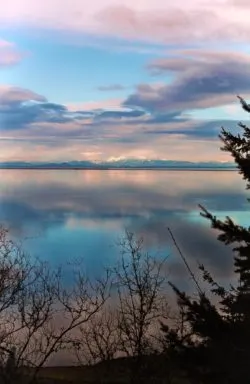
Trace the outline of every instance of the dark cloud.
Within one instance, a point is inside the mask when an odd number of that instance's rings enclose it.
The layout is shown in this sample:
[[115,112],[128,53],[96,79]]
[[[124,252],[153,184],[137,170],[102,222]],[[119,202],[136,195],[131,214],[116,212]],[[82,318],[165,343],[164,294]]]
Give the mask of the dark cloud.
[[42,123],[46,122],[55,123],[64,123],[72,120],[67,114],[66,110],[63,106],[51,103],[35,103],[31,102],[23,103],[24,102],[17,103],[17,101],[14,105],[12,104],[8,106],[0,106],[0,114],[2,121],[3,129],[18,129],[27,128],[30,124],[37,123]]
[[162,59],[154,62],[149,65],[150,69],[161,74],[171,71],[175,73],[175,76],[170,84],[159,86],[151,86],[147,84],[139,86],[136,93],[130,95],[124,103],[124,106],[137,107],[143,108],[154,113],[164,111],[175,112],[181,112],[192,109],[198,109],[224,105],[233,101],[236,94],[250,94],[250,56],[248,55],[210,52],[184,51],[180,57]]
[[[142,109],[135,108],[137,109],[114,111],[110,110],[108,111],[101,109],[89,111],[80,110],[74,111],[70,111],[66,106],[50,102],[44,97],[26,89],[10,87],[5,89],[0,90],[0,116],[2,125],[1,129],[19,129],[28,128],[32,124],[39,126],[40,123],[60,124],[75,122],[83,123],[87,126],[91,126],[98,122],[108,123],[112,120],[117,123],[121,119],[126,119],[130,120],[142,117],[146,114]],[[86,123],[83,121],[91,119],[91,121]],[[74,133],[71,129],[70,134],[74,136]],[[79,133],[78,128],[75,132]]]
[[203,68],[203,69],[211,67],[211,65],[223,65],[226,63],[231,64],[235,66],[243,65],[249,63],[250,59],[249,54],[239,52],[229,51],[195,50],[196,49],[177,50],[172,51],[168,57],[162,58],[157,59],[151,62],[147,65],[147,69],[151,72],[152,75],[159,75],[168,72],[178,73],[179,72],[186,72],[192,69],[198,70]]
[[35,122],[63,122],[66,118],[67,110],[64,106],[57,104],[48,102],[46,98],[31,91],[26,89],[15,87],[4,87],[0,89],[0,116],[2,125],[1,129],[18,129],[26,127]]
[[85,120],[94,115],[94,113],[90,111],[70,111],[66,106],[50,102],[44,97],[26,89],[10,87],[6,89],[0,90],[0,107],[1,129],[18,129],[29,128],[29,125],[36,123],[36,124],[43,123],[62,124],[70,122]]

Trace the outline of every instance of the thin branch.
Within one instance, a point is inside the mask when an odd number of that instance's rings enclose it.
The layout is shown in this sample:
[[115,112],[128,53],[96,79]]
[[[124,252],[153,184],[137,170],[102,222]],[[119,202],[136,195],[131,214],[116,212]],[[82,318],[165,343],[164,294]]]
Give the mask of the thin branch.
[[181,258],[185,265],[189,273],[197,288],[200,295],[203,295],[203,292],[195,276],[195,275],[189,265],[185,257],[180,249],[170,228],[168,228],[168,230],[176,248],[178,251],[181,257]]

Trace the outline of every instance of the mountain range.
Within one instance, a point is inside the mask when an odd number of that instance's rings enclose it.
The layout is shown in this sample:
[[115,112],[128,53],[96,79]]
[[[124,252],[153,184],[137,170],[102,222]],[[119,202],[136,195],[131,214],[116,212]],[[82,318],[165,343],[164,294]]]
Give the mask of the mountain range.
[[79,161],[57,162],[23,162],[19,161],[7,162],[0,162],[0,168],[5,169],[236,169],[235,163],[229,162],[195,162],[185,161],[163,160],[151,160],[129,159],[118,159],[120,160],[100,161],[101,162],[93,161]]

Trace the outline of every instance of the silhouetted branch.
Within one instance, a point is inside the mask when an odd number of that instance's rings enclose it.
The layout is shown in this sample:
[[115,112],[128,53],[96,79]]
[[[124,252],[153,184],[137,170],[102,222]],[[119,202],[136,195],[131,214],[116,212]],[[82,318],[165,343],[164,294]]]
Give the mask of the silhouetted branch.
[[197,280],[188,263],[185,257],[180,249],[170,228],[168,228],[168,230],[174,243],[174,244],[180,255],[182,260],[184,263],[189,273],[197,288],[198,292],[202,295],[203,295],[203,292]]

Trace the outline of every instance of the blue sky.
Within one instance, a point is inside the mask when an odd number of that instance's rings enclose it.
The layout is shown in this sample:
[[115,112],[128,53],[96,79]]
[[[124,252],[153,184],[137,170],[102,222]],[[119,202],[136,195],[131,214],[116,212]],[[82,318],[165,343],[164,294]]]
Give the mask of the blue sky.
[[93,41],[93,46],[81,45],[76,43],[70,44],[60,40],[52,31],[50,40],[45,34],[40,33],[32,37],[29,32],[21,31],[18,34],[5,32],[6,34],[24,53],[24,58],[16,67],[3,68],[0,73],[0,81],[5,82],[34,90],[39,93],[45,95],[48,99],[58,103],[73,102],[86,102],[90,100],[105,100],[107,96],[97,88],[101,86],[107,86],[111,84],[121,84],[127,89],[112,92],[112,97],[125,98],[129,91],[132,92],[134,86],[138,83],[151,81],[150,75],[143,69],[147,62],[156,56],[153,54],[147,53],[119,51],[108,47],[108,42],[106,47],[95,46]]
[[244,0],[216,0],[210,5],[204,0],[187,0],[184,5],[178,0],[174,5],[169,1],[157,0],[131,1],[92,0],[91,5],[79,0],[44,0],[42,5],[30,0],[11,0],[0,12],[0,128],[1,149],[0,161],[23,160],[31,161],[98,160],[126,158],[139,158],[202,161],[225,161],[230,159],[226,153],[221,152],[218,137],[221,125],[235,129],[238,120],[247,119],[235,96],[250,97],[250,60],[248,38],[250,29],[247,17],[249,6]]

